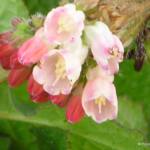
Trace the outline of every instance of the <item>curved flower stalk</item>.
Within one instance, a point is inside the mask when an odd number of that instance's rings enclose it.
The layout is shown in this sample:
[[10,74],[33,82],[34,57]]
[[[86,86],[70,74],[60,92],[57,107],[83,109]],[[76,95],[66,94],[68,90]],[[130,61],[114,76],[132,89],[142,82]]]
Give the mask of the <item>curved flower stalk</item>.
[[[75,123],[81,120],[86,115],[92,117],[92,119],[98,123],[117,118],[118,105],[115,87],[113,83],[115,74],[119,71],[119,64],[123,59],[124,48],[119,38],[110,31],[107,25],[102,22],[93,23],[89,21],[87,25],[85,14],[81,10],[77,10],[75,4],[68,4],[63,6],[52,9],[48,14],[44,21],[44,17],[41,18],[31,17],[32,23],[29,23],[30,30],[35,31],[32,37],[23,42],[21,40],[17,43],[13,44],[9,36],[10,35],[16,35],[17,27],[21,20],[14,20],[12,25],[16,28],[13,32],[9,32],[4,34],[0,34],[0,64],[6,69],[10,70],[10,73],[8,77],[8,82],[11,87],[15,87],[21,85],[24,81],[28,80],[28,85],[27,90],[33,102],[45,102],[50,101],[60,107],[66,107],[66,119],[71,123]],[[98,2],[92,0],[88,2]]]

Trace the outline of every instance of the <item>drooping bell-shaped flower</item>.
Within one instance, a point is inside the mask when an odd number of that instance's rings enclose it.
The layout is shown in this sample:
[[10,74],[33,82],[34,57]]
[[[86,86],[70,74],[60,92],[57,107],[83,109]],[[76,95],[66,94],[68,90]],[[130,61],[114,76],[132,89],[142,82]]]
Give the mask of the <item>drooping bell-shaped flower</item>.
[[33,74],[34,79],[38,82],[38,83],[43,85],[43,89],[51,95],[57,95],[61,94],[68,95],[71,91],[74,84],[76,82],[80,75],[81,69],[81,65],[77,57],[65,50],[52,50],[41,59],[40,64],[40,65],[34,67]]
[[95,25],[88,25],[85,29],[86,37],[90,47],[91,47],[92,52],[95,59],[100,66],[109,72],[113,74],[119,71],[119,63],[123,60],[123,56],[124,50],[123,46],[119,38],[115,35],[113,35],[107,26],[107,25],[101,22],[96,22]]
[[82,97],[82,105],[87,116],[92,117],[92,119],[98,123],[104,122],[104,121],[108,120],[112,120],[116,118],[117,116],[118,109],[118,105],[116,93],[115,87],[112,83],[107,80],[104,79],[100,77],[93,80],[89,80],[84,89]]
[[85,17],[82,11],[77,11],[75,5],[73,4],[67,4],[67,5],[59,7],[56,8],[51,11],[50,11],[45,20],[44,27],[44,32],[46,36],[50,42],[59,43],[67,41],[71,39],[80,37],[82,34],[82,33],[84,26],[84,21]]

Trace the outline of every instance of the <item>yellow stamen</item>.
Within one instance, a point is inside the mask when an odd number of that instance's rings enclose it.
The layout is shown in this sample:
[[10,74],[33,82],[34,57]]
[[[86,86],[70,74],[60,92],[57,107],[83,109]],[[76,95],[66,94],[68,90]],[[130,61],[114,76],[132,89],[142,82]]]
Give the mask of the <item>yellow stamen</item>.
[[114,48],[116,47],[112,48],[110,51],[110,54],[114,57],[118,57],[119,56],[119,52],[118,48]]
[[106,104],[106,98],[102,96],[100,97],[95,100],[95,104],[98,105],[99,109],[99,113],[101,113],[102,106],[105,106]]
[[55,71],[56,79],[53,84],[54,85],[61,79],[65,79],[66,77],[66,72],[65,67],[66,69],[65,64],[65,63],[63,59],[64,58],[58,58],[58,59],[55,66]]
[[72,20],[68,17],[65,17],[65,16],[61,18],[60,19],[58,23],[59,27],[58,29],[58,33],[66,32],[70,32],[72,30],[73,24]]

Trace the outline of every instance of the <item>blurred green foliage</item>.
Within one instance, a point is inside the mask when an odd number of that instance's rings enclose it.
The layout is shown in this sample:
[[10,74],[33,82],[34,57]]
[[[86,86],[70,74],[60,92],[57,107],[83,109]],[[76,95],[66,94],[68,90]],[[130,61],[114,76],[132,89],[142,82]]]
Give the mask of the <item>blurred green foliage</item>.
[[[34,104],[29,98],[26,89],[26,84],[20,87],[12,90],[5,81],[5,83],[0,84],[0,150],[21,150],[19,149],[26,150],[148,150],[150,147],[139,143],[146,143],[150,142],[150,104],[149,100],[150,94],[150,68],[148,63],[145,64],[143,70],[138,73],[133,70],[133,61],[126,61],[120,65],[120,72],[117,77],[115,83],[117,88],[119,99],[119,115],[117,120],[113,121],[109,121],[102,124],[97,124],[89,118],[83,119],[80,123],[73,125],[69,124],[65,119],[65,111],[50,103],[40,104]],[[15,16],[20,16],[26,18],[28,14],[32,14],[38,11],[39,12],[45,13],[58,4],[58,0],[23,0],[25,1],[17,0],[7,0],[3,1],[1,0],[0,11],[0,30],[4,31],[9,28],[11,18]],[[146,47],[149,47],[148,43]]]
[[34,14],[39,12],[40,13],[45,14],[51,10],[51,9],[55,7],[59,4],[59,0],[31,0],[33,1],[29,0],[23,0],[30,14]]

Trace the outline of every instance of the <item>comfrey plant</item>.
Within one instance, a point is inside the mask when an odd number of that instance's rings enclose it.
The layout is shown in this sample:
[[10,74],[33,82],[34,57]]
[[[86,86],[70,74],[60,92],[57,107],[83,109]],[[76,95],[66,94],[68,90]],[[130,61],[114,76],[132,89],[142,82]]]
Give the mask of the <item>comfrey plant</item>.
[[12,23],[13,27],[11,31],[0,34],[0,62],[4,69],[9,70],[8,82],[11,87],[15,87],[21,85],[24,81],[28,80],[28,91],[33,102],[45,102],[50,101],[55,104],[66,109],[66,117],[69,122],[74,123],[80,120],[84,116],[86,115],[90,117],[98,123],[108,120],[112,120],[117,117],[118,109],[118,103],[115,86],[113,85],[114,75],[118,73],[119,69],[119,63],[123,61],[124,49],[122,43],[119,38],[110,31],[107,25],[99,21],[95,21],[95,22],[87,20],[83,11],[77,9],[74,4],[67,4],[51,10],[46,17],[39,15],[32,16],[27,22],[21,19],[13,19]]

